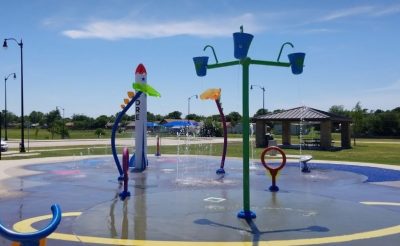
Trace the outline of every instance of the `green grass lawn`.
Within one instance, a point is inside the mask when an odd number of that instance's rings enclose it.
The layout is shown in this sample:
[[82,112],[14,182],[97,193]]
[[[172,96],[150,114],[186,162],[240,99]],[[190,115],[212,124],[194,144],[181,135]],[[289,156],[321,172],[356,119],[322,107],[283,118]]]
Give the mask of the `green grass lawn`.
[[[25,129],[24,133],[24,137],[27,139],[40,140],[61,139],[61,135],[55,134],[52,139],[51,133],[45,129],[35,129]],[[95,130],[69,130],[69,139],[93,139],[98,137],[95,133]],[[21,129],[8,129],[7,134],[9,139],[19,139],[21,135]],[[126,131],[122,133],[117,133],[117,137],[124,138],[132,138],[132,131]],[[105,129],[105,134],[102,138],[111,138],[111,129]],[[4,139],[4,130],[2,130],[2,136]]]
[[[40,140],[44,140],[61,139],[61,135],[56,134],[52,137],[50,132],[45,129],[24,129],[24,135],[25,139]],[[69,135],[68,139],[94,139],[98,137],[95,133],[95,130],[69,130]],[[8,129],[7,134],[9,139],[20,139],[21,133],[21,129]],[[134,137],[134,132],[131,130],[127,130],[123,132],[117,132],[116,137],[119,138],[130,138]],[[104,129],[105,133],[101,138],[111,138],[111,129]],[[149,133],[154,136],[158,134],[162,136],[177,136],[174,134],[172,135],[168,133]],[[4,138],[4,129],[2,129],[2,138]],[[234,136],[237,138],[242,136],[237,134]]]
[[[339,151],[328,151],[302,150],[302,154],[312,155],[314,159],[340,161],[350,161],[387,164],[396,165],[400,165],[400,139],[356,139],[356,144],[353,148]],[[51,151],[41,148],[31,148],[29,152],[36,152],[40,155],[32,156],[25,156],[11,157],[3,155],[3,159],[14,159],[58,156],[89,155],[111,155],[111,151],[110,146],[75,146],[73,147],[57,147]],[[194,145],[186,146],[171,146],[162,146],[162,153],[167,154],[183,154],[220,156],[222,152],[222,144],[202,145]],[[51,134],[45,128],[38,131],[34,129],[25,129],[25,138],[41,140],[46,139],[51,139]],[[70,130],[70,139],[92,139],[97,137],[93,130]],[[228,144],[227,157],[242,157],[242,143],[232,142]],[[8,139],[20,139],[20,129],[8,129]],[[260,159],[260,155],[263,150],[262,148],[251,148],[250,158]],[[131,131],[122,132],[117,134],[117,138],[132,138],[133,136]],[[299,154],[299,150],[288,149],[284,151],[291,155]],[[241,138],[241,134],[230,134],[228,139]],[[299,137],[292,136],[292,144],[299,144]],[[336,134],[332,134],[335,143],[340,141],[340,135]],[[148,153],[155,153],[155,146],[148,146]],[[107,129],[104,138],[110,138],[111,134],[111,130]],[[280,142],[281,136],[275,134],[275,138]],[[60,135],[55,135],[53,139],[60,139]]]
[[[312,155],[314,159],[319,160],[346,161],[400,165],[400,141],[396,140],[375,142],[370,139],[368,140],[357,140],[357,145],[350,149],[335,151],[301,150],[303,155]],[[3,155],[3,159],[14,159],[29,158],[46,157],[63,156],[96,155],[107,155],[111,156],[111,151],[110,146],[85,146],[63,147],[56,147],[52,150],[41,148],[31,148],[30,153],[39,153],[39,155],[31,156],[23,156],[9,157]],[[185,145],[175,146],[161,146],[161,154],[177,154],[204,155],[220,156],[222,152],[222,144],[195,144],[186,146]],[[237,142],[231,142],[228,144],[227,157],[242,157],[242,144]],[[263,148],[250,148],[250,158],[259,159]],[[289,149],[284,149],[285,153],[289,155],[299,155],[299,150]],[[156,150],[154,146],[148,146],[148,154],[154,154]],[[118,153],[122,152],[121,148],[118,148]]]
[[[302,155],[312,155],[314,159],[322,160],[345,161],[375,163],[396,165],[400,165],[400,144],[394,144],[386,143],[388,144],[362,143],[361,142],[351,149],[347,149],[338,151],[303,150],[302,151]],[[227,156],[232,157],[242,157],[242,143],[233,142],[235,143],[228,143]],[[207,155],[219,156],[222,152],[222,144],[213,144],[210,150],[202,151]],[[259,159],[264,148],[251,148],[250,158]],[[176,146],[164,146],[162,149],[162,153],[166,152],[167,153],[176,154]],[[289,155],[298,155],[300,154],[299,150],[289,149],[284,149],[285,153]],[[198,154],[198,150],[195,145],[189,148],[188,154]]]

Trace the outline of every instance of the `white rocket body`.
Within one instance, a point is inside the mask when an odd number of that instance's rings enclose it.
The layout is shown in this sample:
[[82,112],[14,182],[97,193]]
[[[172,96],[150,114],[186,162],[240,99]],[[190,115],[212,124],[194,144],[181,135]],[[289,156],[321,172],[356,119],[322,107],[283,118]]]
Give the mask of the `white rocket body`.
[[[135,152],[134,165],[133,172],[140,172],[145,170],[148,164],[147,153],[147,95],[144,93],[142,93],[135,103],[135,145],[136,150]],[[145,68],[143,64],[139,64],[135,72],[135,83],[147,83],[147,73]]]

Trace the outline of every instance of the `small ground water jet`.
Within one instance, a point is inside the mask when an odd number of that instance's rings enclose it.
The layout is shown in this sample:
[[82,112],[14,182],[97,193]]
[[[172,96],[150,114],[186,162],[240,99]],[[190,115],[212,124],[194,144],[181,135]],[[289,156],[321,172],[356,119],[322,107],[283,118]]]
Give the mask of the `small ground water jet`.
[[254,127],[252,123],[250,123],[250,148],[251,156],[250,167],[248,167],[252,170],[257,169],[257,165],[256,167],[255,163],[254,155],[255,151],[255,142],[254,131]]
[[[176,173],[176,182],[178,185],[193,186],[209,182],[211,179],[206,177],[212,177],[213,173],[211,169],[213,163],[202,158],[197,158],[200,154],[208,152],[211,156],[212,146],[212,139],[208,138],[200,138],[193,134],[187,134],[187,132],[177,132],[178,143],[177,148]],[[202,142],[198,145],[197,142]]]
[[305,173],[309,173],[311,172],[310,168],[307,163],[312,159],[312,156],[310,155],[304,155],[302,154],[303,138],[303,131],[305,112],[307,111],[307,107],[305,106],[303,106],[301,111],[302,111],[300,119],[299,130],[299,154],[300,152],[299,159],[299,165],[301,172]]

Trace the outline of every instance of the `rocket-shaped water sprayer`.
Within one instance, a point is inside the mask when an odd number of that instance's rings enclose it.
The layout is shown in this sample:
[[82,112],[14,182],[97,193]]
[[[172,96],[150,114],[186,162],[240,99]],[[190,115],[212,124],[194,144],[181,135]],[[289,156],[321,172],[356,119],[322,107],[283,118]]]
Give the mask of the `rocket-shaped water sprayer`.
[[[147,131],[147,97],[146,93],[142,93],[135,103],[135,146],[136,150],[135,152],[135,156],[131,163],[134,167],[134,172],[140,172],[146,169],[148,163],[147,154],[147,139],[146,135]],[[146,87],[147,81],[147,73],[145,68],[143,64],[139,64],[136,69],[135,74],[135,80],[134,87],[136,90],[135,85],[139,87]]]

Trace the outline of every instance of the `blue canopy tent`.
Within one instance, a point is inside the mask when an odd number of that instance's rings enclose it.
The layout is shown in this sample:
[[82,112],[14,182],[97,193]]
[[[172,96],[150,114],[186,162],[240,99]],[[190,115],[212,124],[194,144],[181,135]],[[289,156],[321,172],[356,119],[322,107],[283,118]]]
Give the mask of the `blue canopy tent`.
[[153,122],[147,122],[147,127],[152,127],[152,128],[160,126],[160,124]]
[[181,121],[175,121],[167,123],[163,125],[164,127],[175,128],[192,127],[198,126],[199,125],[198,123],[194,121],[183,120]]
[[148,122],[146,124],[147,126],[147,130],[151,132],[155,132],[160,130],[159,129],[163,126],[159,124],[154,122]]

